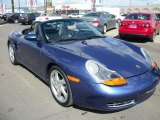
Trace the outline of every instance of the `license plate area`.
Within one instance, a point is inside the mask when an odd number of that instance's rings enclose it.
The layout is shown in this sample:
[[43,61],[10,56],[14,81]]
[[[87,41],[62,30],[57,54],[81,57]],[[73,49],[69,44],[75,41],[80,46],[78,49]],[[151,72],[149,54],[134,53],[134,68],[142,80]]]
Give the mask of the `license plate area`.
[[128,27],[131,28],[136,29],[137,27],[137,25],[136,24],[132,24]]

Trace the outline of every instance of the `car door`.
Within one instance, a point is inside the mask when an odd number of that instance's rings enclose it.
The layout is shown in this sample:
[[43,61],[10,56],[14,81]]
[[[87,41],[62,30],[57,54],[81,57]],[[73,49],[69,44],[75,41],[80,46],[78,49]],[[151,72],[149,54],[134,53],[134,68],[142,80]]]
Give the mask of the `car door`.
[[109,17],[108,13],[104,12],[106,13],[101,14],[103,15],[103,19],[104,19],[107,26],[107,30],[112,28],[112,25],[110,15]]
[[115,28],[116,26],[116,20],[111,14],[107,13],[107,14],[109,18],[111,28]]
[[[22,63],[30,69],[37,73],[38,73],[38,72],[40,68],[39,65],[40,67],[40,61],[41,45],[42,47],[41,42],[35,41],[26,40],[24,37],[24,36],[22,36],[23,38],[22,37],[21,42],[18,43],[19,51],[21,52],[19,52],[21,57]],[[33,31],[32,29],[30,33],[27,34],[29,34],[33,33],[37,34],[37,37],[39,37],[38,30],[36,33],[36,30],[35,30],[37,26],[38,23],[36,23],[32,25]]]

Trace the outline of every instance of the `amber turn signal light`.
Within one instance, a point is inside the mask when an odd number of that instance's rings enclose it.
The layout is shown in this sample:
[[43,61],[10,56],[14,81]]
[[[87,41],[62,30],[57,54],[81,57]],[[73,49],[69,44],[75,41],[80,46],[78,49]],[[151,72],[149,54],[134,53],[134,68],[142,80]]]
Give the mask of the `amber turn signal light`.
[[67,76],[68,80],[75,82],[78,82],[76,83],[80,82],[80,79],[70,76]]
[[117,78],[110,80],[103,81],[102,84],[109,86],[118,86],[123,85],[127,83],[127,80],[121,77],[122,78]]

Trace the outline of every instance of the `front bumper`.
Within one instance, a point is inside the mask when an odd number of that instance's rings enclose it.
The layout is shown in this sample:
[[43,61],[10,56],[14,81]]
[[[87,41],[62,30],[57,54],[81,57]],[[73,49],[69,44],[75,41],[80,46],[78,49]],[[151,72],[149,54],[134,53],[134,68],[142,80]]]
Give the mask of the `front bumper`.
[[157,84],[159,83],[160,79],[160,73],[158,69],[157,67],[157,69],[153,69],[145,73],[134,77],[128,78],[127,79],[128,83],[126,85],[122,86],[113,87],[107,86],[100,84],[91,84],[83,82],[80,82],[78,86],[74,83],[73,82],[74,85],[71,84],[72,92],[73,90],[73,95],[74,103],[79,106],[81,106],[87,108],[96,109],[106,111],[115,111],[125,109],[133,106],[141,102],[142,102],[151,96],[154,92]]

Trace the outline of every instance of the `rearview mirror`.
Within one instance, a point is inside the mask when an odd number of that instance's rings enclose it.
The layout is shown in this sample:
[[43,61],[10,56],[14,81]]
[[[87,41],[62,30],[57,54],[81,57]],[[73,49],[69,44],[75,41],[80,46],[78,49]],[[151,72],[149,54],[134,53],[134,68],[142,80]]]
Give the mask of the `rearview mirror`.
[[37,36],[35,34],[31,33],[32,34],[28,34],[24,36],[25,39],[31,41],[37,41]]

